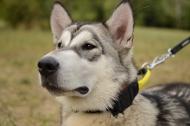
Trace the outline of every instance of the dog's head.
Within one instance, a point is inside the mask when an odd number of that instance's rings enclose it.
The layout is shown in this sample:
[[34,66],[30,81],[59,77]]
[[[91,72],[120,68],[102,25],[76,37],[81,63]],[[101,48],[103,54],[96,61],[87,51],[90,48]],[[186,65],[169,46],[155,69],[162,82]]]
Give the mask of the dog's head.
[[61,98],[65,103],[63,104],[70,106],[74,110],[80,111],[97,110],[105,110],[108,108],[112,108],[113,102],[117,97],[119,91],[123,84],[130,84],[136,77],[136,70],[133,64],[132,57],[133,33],[133,23],[134,25],[132,9],[130,1],[124,1],[120,3],[106,23],[74,23],[61,3],[56,1],[53,5],[50,22],[52,31],[54,36],[54,42],[56,49],[43,57],[38,63],[40,75],[41,85],[47,89],[52,94]]

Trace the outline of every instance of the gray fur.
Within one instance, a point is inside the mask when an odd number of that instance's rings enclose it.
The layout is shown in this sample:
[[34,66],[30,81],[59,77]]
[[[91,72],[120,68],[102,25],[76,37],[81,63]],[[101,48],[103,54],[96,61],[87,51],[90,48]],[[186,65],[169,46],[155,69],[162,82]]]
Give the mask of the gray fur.
[[[133,46],[133,15],[131,3],[129,0],[123,0],[118,6],[110,18],[106,23],[77,23],[73,22],[69,15],[60,2],[54,2],[51,18],[51,26],[54,37],[54,41],[56,49],[43,57],[42,59],[48,59],[50,57],[57,63],[56,68],[47,60],[43,60],[49,63],[42,67],[42,60],[39,63],[40,78],[41,84],[44,87],[52,94],[56,96],[58,100],[62,103],[61,126],[190,126],[190,86],[187,84],[174,84],[165,86],[161,86],[141,92],[135,98],[132,105],[123,112],[114,117],[108,108],[113,108],[114,101],[117,100],[121,88],[123,84],[130,85],[137,77],[137,70],[135,67],[132,56]],[[103,113],[85,113],[88,111],[97,111],[97,110]],[[50,73],[44,74],[43,68],[48,68],[45,71]]]

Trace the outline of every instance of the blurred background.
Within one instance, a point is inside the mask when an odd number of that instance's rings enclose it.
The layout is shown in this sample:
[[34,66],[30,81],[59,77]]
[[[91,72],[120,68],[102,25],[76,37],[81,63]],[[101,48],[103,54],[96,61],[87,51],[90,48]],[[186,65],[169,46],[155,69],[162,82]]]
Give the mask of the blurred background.
[[[53,0],[0,0],[0,65],[1,69],[0,76],[0,126],[46,126],[59,125],[60,117],[60,104],[44,89],[39,85],[37,65],[38,60],[45,54],[54,49],[50,28],[49,21]],[[134,7],[135,28],[134,33],[135,38],[134,41],[134,59],[138,68],[145,62],[151,63],[155,57],[167,53],[168,48],[171,48],[186,38],[190,36],[190,0],[159,0],[155,1],[151,0],[132,0]],[[173,58],[168,59],[164,64],[157,67],[153,70],[151,78],[145,88],[151,87],[156,85],[174,82],[190,82],[190,44],[181,51]],[[71,0],[59,0],[62,2],[69,12],[74,21],[106,21],[112,13],[114,9],[121,0]]]
[[[149,0],[132,0],[134,4],[134,13],[135,21],[136,25],[141,26],[165,27],[170,28],[174,28],[190,30],[190,0],[161,0],[157,1]],[[0,28],[11,27],[16,28],[20,26],[30,29],[31,28],[49,29],[49,17],[53,0],[39,1],[41,0],[0,0],[0,15],[1,23]],[[62,1],[71,14],[74,20],[81,21],[85,20],[86,21],[105,21],[110,15],[112,11],[115,7],[119,0],[96,0],[92,1],[82,0],[72,0],[72,2],[68,0],[59,0]]]

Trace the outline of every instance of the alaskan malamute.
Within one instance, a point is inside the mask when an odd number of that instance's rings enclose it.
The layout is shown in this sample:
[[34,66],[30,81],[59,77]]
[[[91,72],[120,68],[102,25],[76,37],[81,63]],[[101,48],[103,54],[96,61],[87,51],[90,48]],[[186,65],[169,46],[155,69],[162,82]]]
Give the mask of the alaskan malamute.
[[48,90],[51,94],[56,96],[58,100],[62,103],[62,119],[61,126],[190,126],[190,85],[186,84],[175,84],[157,87],[140,93],[138,93],[137,70],[134,64],[132,56],[133,44],[133,33],[134,23],[132,5],[129,0],[123,0],[117,7],[110,18],[104,23],[81,23],[73,22],[68,13],[60,2],[56,1],[54,2],[50,20],[52,32],[54,37],[54,42],[56,49],[44,56],[42,58],[38,63],[38,68],[40,75],[40,81],[42,86]]

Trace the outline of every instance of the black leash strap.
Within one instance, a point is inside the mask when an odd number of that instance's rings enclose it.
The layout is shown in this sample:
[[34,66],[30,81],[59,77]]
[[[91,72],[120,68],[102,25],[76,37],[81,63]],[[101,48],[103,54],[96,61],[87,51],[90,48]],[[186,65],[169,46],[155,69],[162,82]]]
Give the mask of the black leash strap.
[[[170,48],[168,49],[168,53],[167,54],[163,54],[162,57],[156,57],[152,63],[150,64],[147,62],[145,62],[142,66],[143,69],[146,65],[147,67],[147,68],[151,70],[152,69],[156,66],[164,62],[166,62],[164,61],[170,57],[170,56],[173,57],[176,53],[182,49],[187,45],[190,43],[190,37],[189,37],[177,45],[173,48],[172,49]],[[141,71],[140,71],[141,73],[143,72]]]
[[171,54],[174,55],[175,54],[183,48],[190,43],[190,37],[189,37],[183,41],[170,50]]

